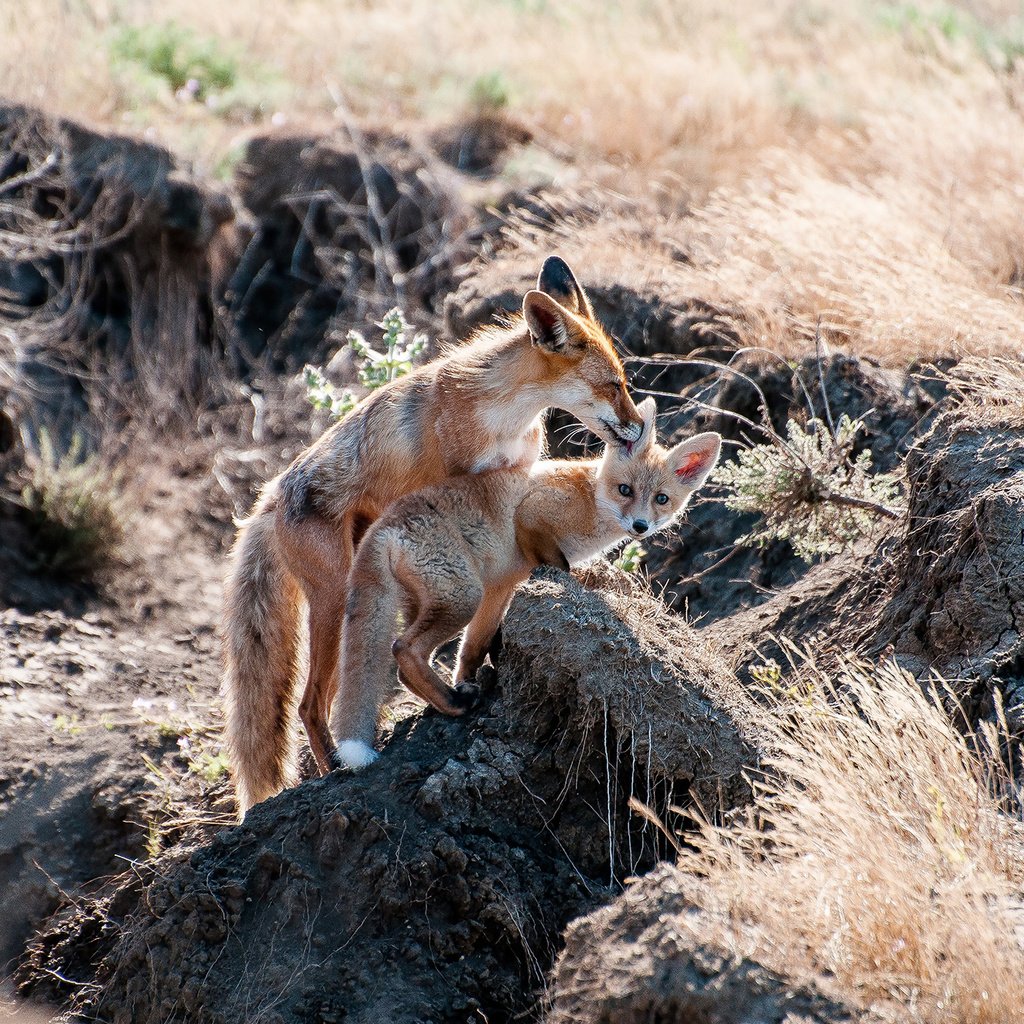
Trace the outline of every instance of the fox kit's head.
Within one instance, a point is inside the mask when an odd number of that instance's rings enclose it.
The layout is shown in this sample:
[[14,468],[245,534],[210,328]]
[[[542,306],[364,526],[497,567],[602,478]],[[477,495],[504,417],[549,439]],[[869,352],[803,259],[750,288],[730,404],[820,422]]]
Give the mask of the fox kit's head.
[[615,518],[627,534],[636,538],[648,536],[663,528],[683,510],[693,492],[702,485],[716,464],[720,453],[721,436],[714,432],[701,433],[683,441],[671,449],[666,449],[657,443],[655,421],[656,407],[653,398],[647,398],[638,407],[644,423],[641,438],[630,447],[612,444],[607,446],[598,469],[596,491],[598,507]]
[[567,264],[556,255],[546,259],[539,276],[537,289],[529,291],[523,300],[523,316],[534,346],[542,353],[546,363],[544,377],[552,389],[552,404],[575,415],[589,428],[607,441],[630,445],[640,439],[643,426],[640,415],[627,391],[623,366],[609,338],[595,317],[589,301]]

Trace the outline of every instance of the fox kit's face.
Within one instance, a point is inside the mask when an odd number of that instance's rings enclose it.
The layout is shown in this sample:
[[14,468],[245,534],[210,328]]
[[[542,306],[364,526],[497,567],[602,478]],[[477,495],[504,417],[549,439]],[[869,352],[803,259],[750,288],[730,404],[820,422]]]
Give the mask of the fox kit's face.
[[645,423],[640,440],[631,446],[611,445],[607,447],[598,471],[596,494],[599,509],[617,519],[624,532],[635,538],[646,537],[663,528],[683,510],[693,492],[703,484],[717,462],[721,444],[721,435],[712,432],[700,434],[685,440],[672,449],[665,449],[655,442],[655,402],[649,397],[638,407]]
[[534,345],[544,354],[553,404],[575,415],[606,441],[630,444],[640,440],[644,423],[627,391],[624,370],[610,340],[595,318],[588,299],[567,265],[557,257],[548,257],[538,279],[538,289],[527,293],[523,305],[523,314]]

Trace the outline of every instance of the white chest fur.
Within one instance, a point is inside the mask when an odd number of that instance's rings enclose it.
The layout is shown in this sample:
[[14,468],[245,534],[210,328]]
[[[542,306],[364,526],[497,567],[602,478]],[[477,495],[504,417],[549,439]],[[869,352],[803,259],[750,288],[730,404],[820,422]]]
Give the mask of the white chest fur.
[[[543,427],[543,413],[535,413],[536,401],[523,403],[513,403],[501,409],[489,410],[479,417],[482,432],[490,436],[491,440],[473,463],[472,472],[480,472],[491,469],[531,465],[540,456]],[[530,412],[535,412],[532,421],[528,418]]]

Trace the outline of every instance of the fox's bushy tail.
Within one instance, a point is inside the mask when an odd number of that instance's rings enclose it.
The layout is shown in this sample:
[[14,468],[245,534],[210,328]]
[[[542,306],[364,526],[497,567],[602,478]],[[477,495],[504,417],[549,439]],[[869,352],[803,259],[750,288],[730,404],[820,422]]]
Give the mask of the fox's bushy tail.
[[343,631],[340,684],[331,717],[332,730],[341,758],[352,767],[359,767],[373,759],[372,746],[375,738],[381,706],[396,685],[396,669],[391,649],[401,597],[401,588],[391,566],[391,535],[386,531],[371,533],[361,544],[352,567]]
[[251,806],[275,794],[295,781],[297,753],[295,731],[296,680],[304,660],[302,601],[298,583],[283,564],[274,538],[274,515],[265,496],[242,526],[234,547],[226,585],[223,633],[226,668],[224,680],[227,746],[235,783],[240,820]]

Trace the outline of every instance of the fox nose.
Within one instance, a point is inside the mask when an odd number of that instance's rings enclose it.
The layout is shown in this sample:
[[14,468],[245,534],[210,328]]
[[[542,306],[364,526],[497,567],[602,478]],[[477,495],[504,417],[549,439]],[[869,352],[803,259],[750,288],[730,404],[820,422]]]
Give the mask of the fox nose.
[[638,535],[642,535],[648,531],[649,524],[646,520],[638,519],[633,521],[633,530]]

